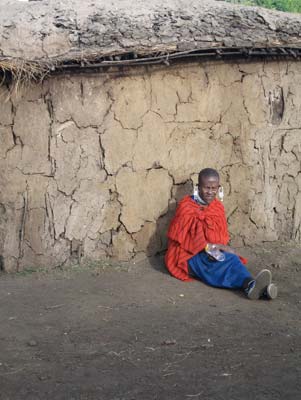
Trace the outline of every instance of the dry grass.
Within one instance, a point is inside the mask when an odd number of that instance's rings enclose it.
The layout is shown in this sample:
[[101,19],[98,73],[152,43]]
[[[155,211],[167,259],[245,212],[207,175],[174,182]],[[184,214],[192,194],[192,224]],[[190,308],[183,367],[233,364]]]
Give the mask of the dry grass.
[[0,82],[0,86],[8,79],[13,82],[13,91],[16,93],[23,87],[33,81],[37,81],[41,80],[46,76],[49,71],[49,67],[47,64],[36,61],[27,61],[19,59],[0,58],[0,71],[2,78]]

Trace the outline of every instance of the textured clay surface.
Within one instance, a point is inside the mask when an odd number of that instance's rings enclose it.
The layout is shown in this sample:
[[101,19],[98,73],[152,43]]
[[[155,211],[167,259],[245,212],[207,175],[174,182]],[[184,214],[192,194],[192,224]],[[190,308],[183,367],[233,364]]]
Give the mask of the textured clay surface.
[[121,260],[137,260],[166,249],[166,229],[179,198],[191,192],[200,169],[209,166],[216,168],[220,171],[225,193],[225,204],[233,245],[253,244],[265,241],[286,240],[301,241],[301,212],[300,133],[301,79],[300,64],[296,62],[272,62],[268,63],[214,64],[194,64],[164,69],[140,69],[126,76],[101,74],[52,77],[43,83],[24,88],[18,95],[8,87],[1,87],[0,120],[0,251],[2,268],[8,271],[19,270],[29,266],[43,266],[54,267],[77,260],[111,257]]
[[50,62],[54,59],[65,60],[76,58],[92,58],[104,55],[121,55],[130,51],[139,54],[193,50],[200,48],[225,47],[246,47],[301,46],[301,15],[278,12],[254,7],[243,7],[219,1],[207,0],[151,0],[111,0],[45,0],[26,3],[14,0],[1,0],[0,9],[0,56]]

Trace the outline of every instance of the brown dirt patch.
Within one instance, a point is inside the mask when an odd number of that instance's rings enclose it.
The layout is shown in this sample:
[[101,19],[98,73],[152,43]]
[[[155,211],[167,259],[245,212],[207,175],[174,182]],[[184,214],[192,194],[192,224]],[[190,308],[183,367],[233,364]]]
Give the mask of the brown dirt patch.
[[294,244],[268,244],[254,249],[244,249],[244,254],[250,257],[250,269],[255,272],[264,267],[270,267],[279,287],[279,297],[274,301],[248,301],[241,293],[211,288],[199,282],[183,283],[165,274],[160,257],[140,264],[117,267],[70,268],[64,271],[32,273],[0,276],[1,325],[0,336],[0,398],[4,400],[66,399],[137,400],[250,399],[297,399],[301,389],[301,325],[300,321],[301,249]]

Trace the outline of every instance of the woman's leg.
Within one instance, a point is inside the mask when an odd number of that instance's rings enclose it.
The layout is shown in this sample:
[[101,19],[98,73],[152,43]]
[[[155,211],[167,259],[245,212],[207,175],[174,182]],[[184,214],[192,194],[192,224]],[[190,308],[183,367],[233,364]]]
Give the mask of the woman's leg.
[[219,261],[211,260],[206,252],[200,252],[188,261],[189,269],[192,276],[201,280],[210,286],[233,289],[243,289],[248,299],[258,299],[266,294],[269,299],[274,299],[277,295],[277,286],[270,282],[272,277],[270,270],[264,269],[254,278],[245,266],[241,262],[238,256],[231,253],[224,252],[226,257],[224,261]]
[[225,256],[225,261],[216,261],[209,258],[207,253],[203,251],[191,258],[188,262],[191,275],[198,278],[210,286],[233,289],[238,289],[243,288],[244,284],[251,281],[253,279],[251,274],[245,266],[243,265],[238,256],[231,253],[224,252]]

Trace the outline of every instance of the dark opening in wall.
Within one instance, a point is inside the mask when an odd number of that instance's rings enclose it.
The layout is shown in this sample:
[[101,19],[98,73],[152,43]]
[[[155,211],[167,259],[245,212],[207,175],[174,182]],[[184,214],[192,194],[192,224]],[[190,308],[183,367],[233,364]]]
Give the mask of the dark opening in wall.
[[2,255],[0,255],[0,271],[4,271],[4,259]]
[[269,93],[269,102],[271,110],[271,114],[272,124],[277,125],[281,123],[283,117],[284,111],[284,103],[283,90],[281,87],[277,86],[273,91]]

